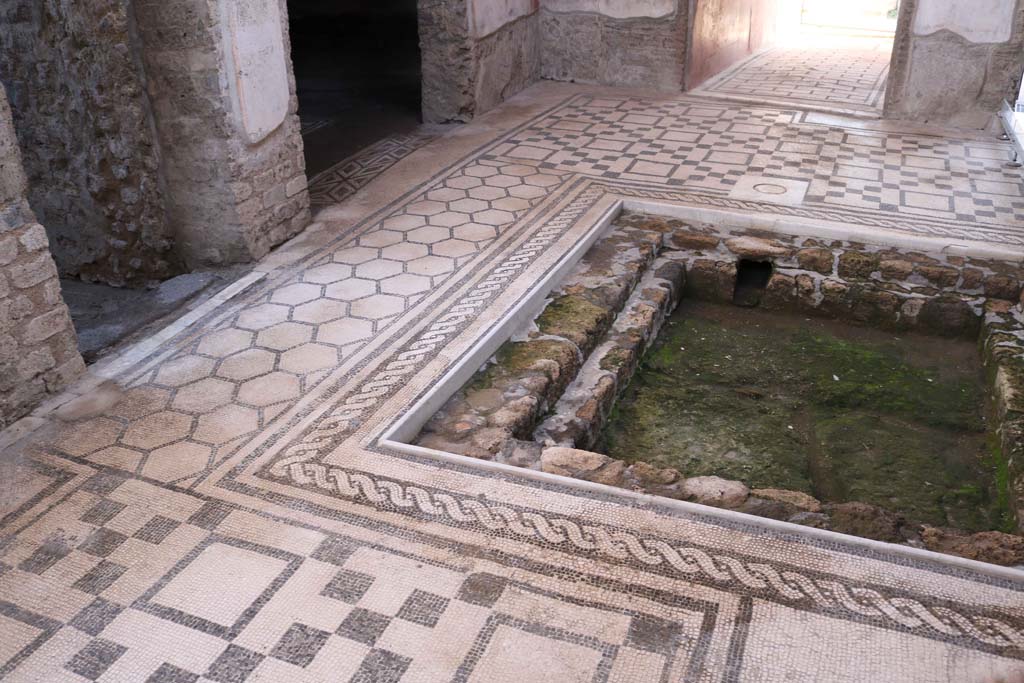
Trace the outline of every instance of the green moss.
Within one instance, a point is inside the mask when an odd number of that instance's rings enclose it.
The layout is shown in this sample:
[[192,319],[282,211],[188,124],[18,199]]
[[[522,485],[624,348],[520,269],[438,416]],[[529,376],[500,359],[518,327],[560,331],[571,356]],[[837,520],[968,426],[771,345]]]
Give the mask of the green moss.
[[553,340],[532,340],[524,342],[506,342],[495,355],[496,362],[477,372],[467,385],[468,390],[481,390],[505,383],[510,379],[522,377],[539,372],[543,372],[551,376],[548,370],[538,370],[536,364],[542,360],[554,361],[563,369],[571,367],[576,361],[576,351],[569,343]]
[[858,500],[905,512],[913,520],[970,529],[990,528],[1003,522],[992,484],[995,468],[985,447],[984,388],[978,355],[972,343],[926,338],[898,339],[881,332],[848,328],[832,323],[721,306],[688,302],[675,313],[647,355],[603,434],[603,448],[614,457],[677,468],[688,476],[712,474],[744,481],[752,486],[797,489],[831,501]]
[[550,303],[536,321],[541,333],[564,337],[571,340],[582,348],[589,348],[596,344],[597,338],[612,320],[610,310],[599,306],[578,295],[565,295],[557,298]]
[[882,414],[899,415],[931,426],[977,431],[983,430],[980,411],[984,398],[980,387],[974,378],[947,380],[940,377],[936,369],[916,367],[907,363],[898,346],[872,347],[826,336],[803,333],[794,337],[805,351],[807,379],[812,383],[811,392],[819,403],[837,410],[866,408]]
[[1010,479],[1009,460],[1002,448],[998,435],[990,432],[988,439],[987,462],[985,463],[992,473],[993,481],[992,485],[993,497],[993,516],[996,529],[1008,533],[1015,533],[1017,528],[1015,517],[1012,507],[1012,483]]
[[599,367],[604,370],[617,372],[630,362],[633,356],[631,352],[626,349],[617,347],[608,351],[600,360]]
[[799,457],[804,446],[801,435],[788,428],[791,405],[745,397],[726,387],[706,386],[688,386],[683,393],[670,376],[659,376],[649,372],[635,379],[626,396],[613,413],[610,422],[614,426],[605,432],[604,449],[611,455],[631,462],[642,460],[658,467],[674,467],[689,476],[713,475],[742,480],[757,488],[771,486],[811,492],[811,485],[805,462]]
[[844,483],[843,498],[873,504],[904,513],[909,519],[933,525],[975,530],[990,528],[992,499],[985,480],[982,462],[972,457],[963,458],[961,440],[966,439],[973,456],[984,443],[984,436],[930,427],[919,422],[910,422],[874,412],[853,411],[839,415],[827,415],[816,421],[816,431],[826,460],[836,479]]
[[562,342],[551,340],[533,340],[526,342],[515,342],[504,345],[497,355],[498,365],[505,373],[519,375],[530,369],[540,360],[554,360],[561,365],[564,358],[571,354],[572,350],[568,345]]

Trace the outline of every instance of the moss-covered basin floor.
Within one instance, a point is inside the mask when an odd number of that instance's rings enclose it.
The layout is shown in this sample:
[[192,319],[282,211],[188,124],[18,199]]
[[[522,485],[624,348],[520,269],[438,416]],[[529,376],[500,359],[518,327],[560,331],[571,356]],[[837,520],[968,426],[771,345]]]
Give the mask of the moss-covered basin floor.
[[679,469],[685,476],[713,475],[740,480],[752,487],[802,490],[826,502],[861,501],[904,513],[909,520],[976,531],[999,528],[1001,515],[993,492],[994,466],[988,453],[985,417],[985,389],[978,351],[974,343],[914,335],[898,335],[836,322],[731,306],[683,301],[648,354],[602,435],[601,449],[612,457]]

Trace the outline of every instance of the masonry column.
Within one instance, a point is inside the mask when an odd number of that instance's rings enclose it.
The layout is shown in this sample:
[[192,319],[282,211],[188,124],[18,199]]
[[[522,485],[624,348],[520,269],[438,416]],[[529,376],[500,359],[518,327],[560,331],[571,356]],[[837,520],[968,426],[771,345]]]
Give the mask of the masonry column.
[[48,395],[59,391],[83,372],[84,364],[77,348],[77,339],[61,293],[57,273],[45,231],[36,220],[25,197],[27,186],[5,91],[0,87],[0,428],[5,427],[28,412]]
[[274,246],[300,231],[309,221],[309,203],[287,29],[285,0],[137,0],[133,1],[153,110],[162,152],[163,175],[168,196],[168,209],[181,255],[191,267],[249,261],[260,258]]

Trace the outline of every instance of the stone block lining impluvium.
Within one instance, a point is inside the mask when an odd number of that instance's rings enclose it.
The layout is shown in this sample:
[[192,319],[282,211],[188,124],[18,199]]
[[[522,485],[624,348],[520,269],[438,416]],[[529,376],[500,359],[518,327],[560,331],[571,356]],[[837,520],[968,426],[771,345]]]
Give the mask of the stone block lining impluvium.
[[[1022,269],[1014,262],[926,253],[857,243],[687,223],[679,220],[625,213],[551,294],[544,311],[525,329],[519,331],[427,423],[415,441],[419,446],[645,493],[700,503],[890,542],[896,542],[1000,564],[1024,563],[1024,539],[1019,535],[1024,507],[1024,438],[1024,411],[1019,405],[1024,374],[1024,324],[1019,305]],[[777,486],[758,486],[732,478],[660,466],[640,452],[621,459],[601,453],[604,430],[659,331],[683,297],[730,303],[737,297],[737,264],[770,264],[770,269],[751,303],[766,309],[845,321],[896,332],[923,332],[945,338],[981,339],[982,357],[996,410],[990,431],[998,501],[1005,518],[1000,527],[972,533],[951,526],[920,522],[897,510],[858,500],[820,500],[806,491]]]

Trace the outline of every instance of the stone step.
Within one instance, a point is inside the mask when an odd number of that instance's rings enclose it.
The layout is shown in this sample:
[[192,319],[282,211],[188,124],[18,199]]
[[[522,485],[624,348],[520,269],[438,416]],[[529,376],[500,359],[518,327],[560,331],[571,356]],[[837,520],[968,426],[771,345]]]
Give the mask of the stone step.
[[[618,324],[626,304],[634,307],[637,290],[654,286],[653,281],[642,285],[664,245],[664,235],[673,228],[666,223],[665,230],[642,229],[617,222],[611,231],[592,246],[568,276],[550,294],[548,304],[531,324],[516,333],[474,377],[426,424],[415,442],[420,445],[474,457],[536,467],[540,448],[528,443],[536,426],[556,403],[609,331],[624,344],[632,335],[642,339],[643,334]],[[637,308],[630,313],[639,326],[646,312]],[[649,297],[666,301],[666,294],[651,291]]]
[[589,356],[574,380],[561,396],[553,411],[534,432],[533,439],[542,445],[592,449],[616,401],[628,385],[644,353],[657,336],[664,322],[680,302],[687,274],[676,252],[670,252],[656,259],[640,281],[604,339]]

